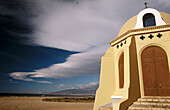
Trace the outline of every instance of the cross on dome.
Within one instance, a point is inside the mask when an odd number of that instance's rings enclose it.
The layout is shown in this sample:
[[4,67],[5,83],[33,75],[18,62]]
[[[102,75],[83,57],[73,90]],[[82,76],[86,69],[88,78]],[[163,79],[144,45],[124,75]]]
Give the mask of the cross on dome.
[[147,3],[146,1],[144,4],[146,9],[147,7],[148,9]]

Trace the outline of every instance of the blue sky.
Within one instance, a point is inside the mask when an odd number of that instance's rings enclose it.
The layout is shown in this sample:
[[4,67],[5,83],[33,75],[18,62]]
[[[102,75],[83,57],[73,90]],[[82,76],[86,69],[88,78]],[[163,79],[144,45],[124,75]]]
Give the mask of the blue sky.
[[100,60],[109,46],[109,42],[116,37],[121,27],[127,20],[140,12],[144,7],[144,2],[148,1],[148,6],[164,12],[170,13],[170,0],[125,0],[61,0],[1,0],[0,3],[0,72],[0,93],[13,92],[36,93],[44,93],[53,92],[66,89],[79,89],[96,88],[98,87],[100,68]]

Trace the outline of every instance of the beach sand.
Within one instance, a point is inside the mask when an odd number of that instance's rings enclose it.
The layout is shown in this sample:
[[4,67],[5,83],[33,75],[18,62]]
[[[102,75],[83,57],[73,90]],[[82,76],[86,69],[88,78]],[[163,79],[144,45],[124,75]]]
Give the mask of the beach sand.
[[93,108],[93,104],[95,103],[81,103],[77,102],[79,103],[67,102],[50,102],[42,101],[43,98],[48,98],[46,97],[0,97],[0,110],[92,110]]

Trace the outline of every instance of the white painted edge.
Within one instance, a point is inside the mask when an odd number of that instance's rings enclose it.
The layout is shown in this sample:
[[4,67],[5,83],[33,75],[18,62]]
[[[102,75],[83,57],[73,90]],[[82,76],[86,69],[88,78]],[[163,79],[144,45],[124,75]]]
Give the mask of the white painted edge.
[[107,104],[100,106],[99,107],[99,108],[106,107],[112,107],[112,103],[107,103]]
[[143,10],[138,14],[137,18],[137,22],[136,25],[134,29],[143,28],[144,28],[143,23],[143,16],[148,13],[150,13],[154,15],[155,16],[156,26],[163,25],[167,24],[163,21],[163,20],[160,14],[156,9],[151,8],[147,8]]
[[111,96],[111,98],[122,98],[122,96]]

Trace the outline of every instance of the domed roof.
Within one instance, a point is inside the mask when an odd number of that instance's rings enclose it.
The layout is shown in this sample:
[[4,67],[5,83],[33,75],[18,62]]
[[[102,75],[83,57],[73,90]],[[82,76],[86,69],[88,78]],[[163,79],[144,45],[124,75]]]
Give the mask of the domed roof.
[[[134,16],[131,18],[124,24],[120,30],[119,34],[117,35],[120,36],[121,35],[129,30],[137,28],[136,27],[136,25],[138,21],[137,22],[138,16],[137,14],[136,16]],[[159,12],[163,21],[167,24],[170,24],[170,14],[163,12]]]

